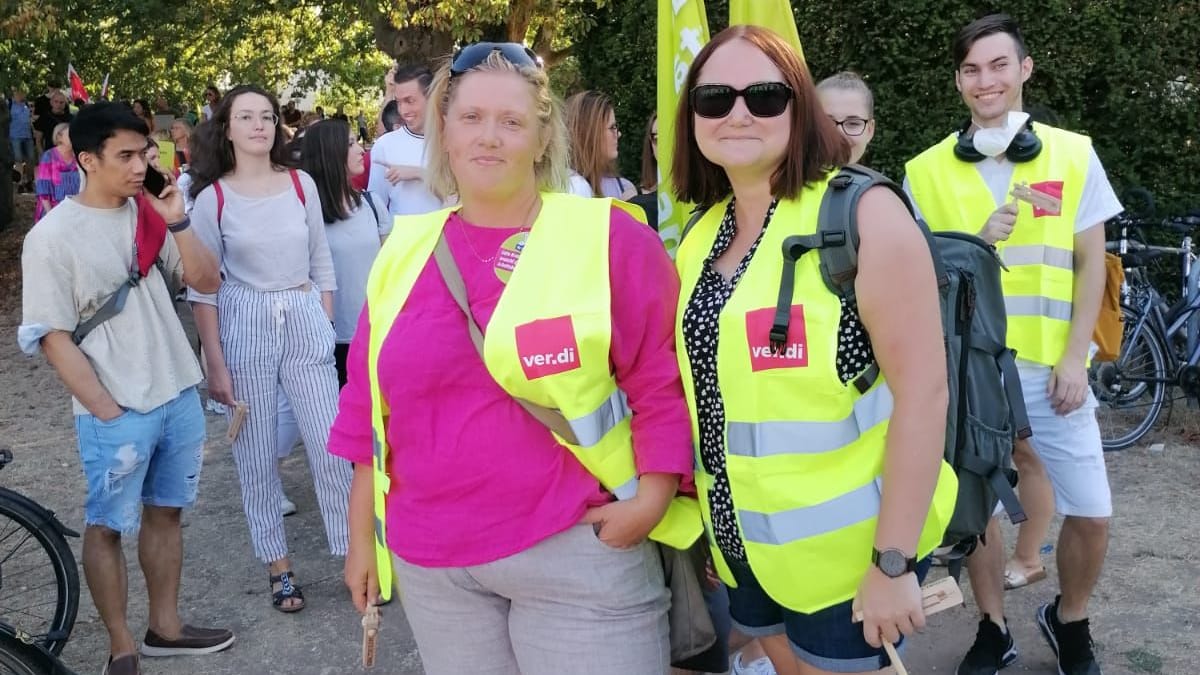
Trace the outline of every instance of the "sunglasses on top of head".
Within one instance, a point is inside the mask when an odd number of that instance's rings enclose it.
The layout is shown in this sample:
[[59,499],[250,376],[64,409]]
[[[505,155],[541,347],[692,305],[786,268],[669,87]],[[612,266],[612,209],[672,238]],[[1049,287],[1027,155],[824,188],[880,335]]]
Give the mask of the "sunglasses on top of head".
[[504,59],[516,66],[528,66],[542,68],[542,60],[533,50],[520,43],[507,43],[479,42],[461,48],[455,53],[451,62],[450,72],[452,77],[461,75],[484,62],[492,52],[498,51]]
[[752,84],[741,90],[736,89],[728,85],[712,84],[698,85],[692,89],[689,96],[692,109],[697,115],[706,118],[721,118],[730,114],[739,96],[743,99],[749,112],[755,117],[766,118],[779,116],[784,113],[793,96],[793,90],[784,82],[762,82]]

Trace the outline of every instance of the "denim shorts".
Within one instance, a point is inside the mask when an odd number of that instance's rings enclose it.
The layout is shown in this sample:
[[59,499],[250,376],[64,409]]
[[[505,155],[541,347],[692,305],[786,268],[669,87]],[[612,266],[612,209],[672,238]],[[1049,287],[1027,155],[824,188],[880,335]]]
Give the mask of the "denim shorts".
[[14,163],[32,162],[36,162],[37,158],[34,145],[34,139],[30,138],[21,139],[9,138],[14,158]]
[[[832,672],[847,673],[873,672],[888,666],[890,662],[883,650],[871,647],[864,639],[862,625],[852,621],[852,600],[809,614],[800,613],[782,607],[765,592],[746,563],[726,558],[739,587],[728,589],[731,614],[735,628],[750,637],[763,637],[786,634],[798,658],[813,667]],[[923,582],[932,562],[927,558],[917,564],[918,582]],[[899,654],[903,654],[904,639],[895,645]]]
[[82,463],[88,487],[85,515],[87,525],[102,526],[123,534],[133,534],[139,529],[142,505],[183,508],[192,506],[196,499],[206,431],[205,420],[195,386],[183,391],[174,399],[146,413],[128,410],[113,420],[102,421],[89,414],[77,415],[75,420]]

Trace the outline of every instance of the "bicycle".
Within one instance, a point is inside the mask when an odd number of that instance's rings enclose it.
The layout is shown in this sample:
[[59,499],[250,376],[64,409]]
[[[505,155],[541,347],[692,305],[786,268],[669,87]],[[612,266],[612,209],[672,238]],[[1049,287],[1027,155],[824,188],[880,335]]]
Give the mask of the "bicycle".
[[[53,656],[60,654],[73,628],[78,609],[80,586],[78,566],[66,538],[80,535],[59,521],[54,513],[18,492],[0,486],[0,626],[21,642],[38,646]],[[0,470],[13,460],[12,450],[0,447]]]
[[59,660],[27,636],[23,639],[12,627],[0,621],[0,675],[77,675]]
[[[1126,272],[1126,281],[1121,290],[1121,303],[1124,326],[1122,348],[1115,362],[1094,362],[1089,370],[1089,379],[1100,406],[1097,417],[1101,427],[1102,443],[1105,450],[1118,450],[1132,446],[1154,427],[1169,399],[1167,394],[1170,387],[1179,387],[1192,404],[1200,403],[1200,265],[1194,265],[1197,258],[1191,234],[1200,223],[1199,217],[1170,218],[1157,224],[1135,219],[1117,219],[1121,235],[1105,247],[1121,255]],[[1180,258],[1181,298],[1171,307],[1150,280],[1145,268],[1155,259],[1170,255]],[[1179,247],[1151,245],[1130,237],[1129,230],[1155,226],[1183,235]]]

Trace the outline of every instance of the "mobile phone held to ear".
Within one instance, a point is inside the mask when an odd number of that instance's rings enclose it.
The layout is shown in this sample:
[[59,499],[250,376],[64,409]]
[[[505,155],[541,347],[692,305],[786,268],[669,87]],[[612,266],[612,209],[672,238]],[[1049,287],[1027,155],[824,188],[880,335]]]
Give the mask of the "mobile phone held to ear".
[[145,175],[143,185],[147,192],[156,197],[158,197],[167,186],[167,181],[161,172],[151,166],[147,166]]

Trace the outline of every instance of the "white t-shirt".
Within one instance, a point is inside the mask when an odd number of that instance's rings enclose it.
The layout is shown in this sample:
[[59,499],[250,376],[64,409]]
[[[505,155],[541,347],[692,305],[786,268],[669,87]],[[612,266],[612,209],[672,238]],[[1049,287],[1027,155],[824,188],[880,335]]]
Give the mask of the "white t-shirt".
[[207,103],[202,106],[202,112],[203,120],[212,120],[213,112],[210,104]]
[[424,137],[411,133],[406,126],[378,137],[371,149],[371,163],[369,170],[368,190],[376,197],[376,206],[383,206],[393,215],[414,215],[426,213],[442,208],[442,201],[431,192],[423,180],[406,180],[393,185],[386,178],[386,164],[422,167],[426,166]]
[[[601,192],[603,196],[618,199],[633,186],[632,182],[624,178],[612,176],[602,178],[601,184]],[[586,178],[572,170],[569,176],[567,193],[584,197],[594,197],[592,189]]]
[[[71,198],[63,201],[34,226],[25,239],[22,254],[23,286],[23,314],[17,337],[22,351],[34,355],[40,348],[40,340],[51,331],[71,332],[92,317],[128,277],[132,260],[136,210],[134,199],[115,209],[91,208]],[[201,380],[201,370],[176,313],[167,282],[176,287],[182,285],[182,261],[173,237],[168,233],[159,257],[169,280],[155,267],[129,292],[123,310],[91,331],[79,346],[100,381],[118,405],[144,414],[166,403]],[[77,399],[73,399],[75,415],[88,412]]]
[[[1115,193],[1098,156],[1093,148],[1089,148],[1089,162],[1073,231],[1077,234],[1096,226],[1121,213],[1123,209]],[[1009,200],[1008,193],[1015,167],[1005,156],[986,158],[975,165],[991,192],[997,208]],[[1017,365],[1023,384],[1032,384],[1034,389],[1040,386],[1043,393],[1051,371],[1050,367],[1017,358]],[[911,201],[917,218],[923,217],[913,197],[907,176],[902,186]],[[1086,405],[1094,408],[1095,402],[1090,393]],[[984,222],[977,225],[981,230]]]

